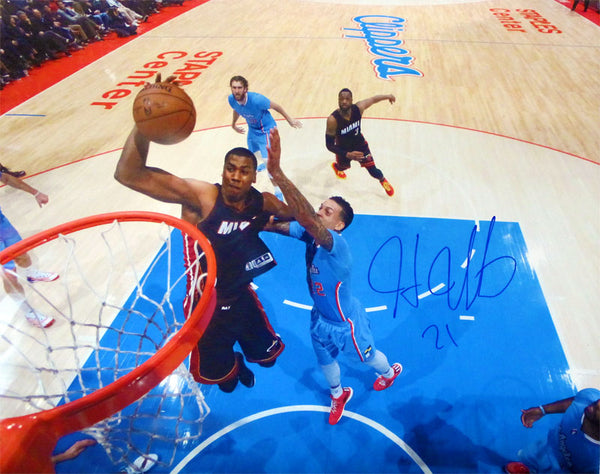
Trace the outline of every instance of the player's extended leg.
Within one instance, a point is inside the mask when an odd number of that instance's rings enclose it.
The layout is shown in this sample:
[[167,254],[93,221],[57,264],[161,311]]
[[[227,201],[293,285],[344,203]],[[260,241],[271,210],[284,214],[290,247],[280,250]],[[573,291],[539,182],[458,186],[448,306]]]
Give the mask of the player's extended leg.
[[[33,309],[26,300],[24,289],[19,282],[15,273],[16,269],[16,265],[25,268],[28,281],[52,281],[58,278],[58,274],[39,272],[33,268],[31,259],[28,253],[24,253],[8,263],[1,269],[3,284],[6,292],[10,299],[16,303],[18,312],[23,311],[29,323],[37,327],[44,328],[51,326],[55,321],[52,317],[47,316]],[[21,237],[18,232],[12,225],[8,219],[0,212],[0,251],[20,241]]]
[[[266,134],[255,132],[251,141],[249,134],[247,143],[256,149],[249,148],[256,155],[258,164],[257,167],[257,173],[266,170],[266,164],[268,157],[268,152],[267,147],[269,144],[269,130]],[[269,178],[274,188],[274,194],[280,201],[284,201],[283,194],[279,186],[275,184],[270,174],[269,173]]]
[[367,142],[365,142],[361,150],[363,153],[364,158],[359,161],[361,167],[365,168],[372,177],[378,180],[384,189],[388,196],[393,196],[394,192],[394,189],[384,176],[382,171],[377,167],[372,156],[369,146]]
[[379,181],[386,193],[390,196],[394,196],[394,189],[384,176],[382,171],[376,167],[375,163],[370,153],[366,158],[360,161],[362,167],[364,167],[371,176]]
[[348,328],[331,324],[319,317],[317,311],[313,309],[311,313],[311,339],[314,351],[318,362],[329,386],[331,402],[329,418],[329,424],[334,425],[341,419],[346,405],[353,395],[353,389],[350,387],[342,387],[340,369],[339,365],[335,359],[340,351],[337,343],[344,345],[344,341]]
[[285,348],[285,345],[278,334],[273,329],[261,303],[255,291],[249,286],[243,290],[236,304],[238,313],[240,316],[240,330],[238,336],[238,341],[247,361],[252,363],[256,363],[263,367],[272,367]]
[[223,392],[230,393],[235,389],[239,380],[246,386],[254,386],[254,376],[245,365],[241,354],[234,352],[233,347],[236,341],[236,333],[239,329],[237,314],[231,304],[225,304],[218,300],[216,309],[212,316],[206,331],[190,354],[190,372],[196,382],[209,385],[218,385]]
[[233,369],[234,375],[230,379],[218,384],[220,389],[227,393],[231,393],[236,388],[238,380],[244,385],[249,388],[253,387],[255,383],[254,373],[245,365],[243,356],[240,352],[235,352],[235,364]]
[[49,327],[55,322],[54,318],[47,316],[32,308],[30,304],[27,301],[24,290],[14,273],[15,267],[10,268],[10,262],[3,267],[1,271],[4,289],[9,298],[15,303],[17,312],[23,312],[28,322],[32,325],[41,328],[45,328]]
[[326,365],[321,365],[322,371],[330,387],[330,394],[331,402],[329,420],[329,424],[334,425],[341,419],[346,405],[353,395],[353,389],[350,387],[342,387],[341,382],[341,376],[339,364],[335,360],[331,363]]
[[374,369],[379,374],[373,386],[374,390],[379,391],[383,390],[391,386],[396,378],[402,371],[402,367],[400,363],[394,363],[391,367],[385,354],[376,348],[369,320],[367,313],[363,310],[346,317],[353,329],[347,335],[348,340],[344,346],[344,351],[352,356],[357,356],[360,360]]

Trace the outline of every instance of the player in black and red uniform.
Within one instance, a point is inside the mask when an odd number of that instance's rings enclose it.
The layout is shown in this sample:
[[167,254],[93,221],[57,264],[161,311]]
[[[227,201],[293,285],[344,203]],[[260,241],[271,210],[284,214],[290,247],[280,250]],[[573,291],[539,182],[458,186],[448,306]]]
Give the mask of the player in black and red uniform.
[[[158,200],[182,204],[182,218],[196,225],[209,239],[215,252],[217,267],[217,305],[206,331],[192,355],[190,370],[198,382],[208,384],[217,384],[225,392],[233,392],[239,380],[248,387],[254,386],[254,374],[245,366],[242,354],[234,352],[233,345],[239,342],[246,359],[266,367],[272,366],[284,348],[284,344],[272,328],[261,304],[250,285],[252,279],[275,265],[273,257],[258,235],[271,214],[285,220],[293,217],[287,206],[270,193],[261,193],[251,186],[256,180],[257,161],[253,153],[244,148],[235,148],[226,154],[221,185],[192,179],[183,179],[158,168],[148,167],[146,163],[150,142],[134,127],[126,142],[115,172],[115,178],[124,185]],[[193,296],[186,304],[188,309],[197,302]],[[193,246],[187,245],[186,250],[190,251]]]
[[[235,388],[238,379],[245,385],[251,387],[254,383],[254,375],[245,365],[243,355],[233,351],[234,344],[238,341],[247,360],[265,367],[271,367],[284,348],[284,344],[272,328],[260,301],[251,286],[252,279],[277,265],[270,251],[258,235],[275,208],[280,217],[290,217],[287,206],[273,205],[271,193],[261,193],[253,187],[249,187],[242,202],[244,206],[237,206],[231,200],[231,175],[240,164],[242,175],[249,170],[255,177],[257,161],[255,155],[247,149],[239,147],[229,151],[225,158],[222,185],[215,184],[217,194],[213,207],[204,218],[194,209],[183,206],[182,218],[196,225],[211,242],[217,261],[217,306],[207,329],[190,358],[190,372],[199,383],[218,384],[223,391],[230,392]],[[188,316],[200,297],[200,292],[189,292],[190,277],[188,273],[188,295],[184,302],[184,313]],[[186,265],[196,260],[194,240],[185,235],[185,253]]]
[[378,180],[386,192],[391,197],[394,193],[394,189],[386,179],[381,170],[376,167],[367,142],[361,132],[361,119],[365,110],[372,105],[387,99],[392,105],[395,101],[395,96],[391,94],[383,95],[378,95],[365,99],[353,104],[352,92],[345,87],[338,93],[338,100],[339,108],[332,113],[327,119],[326,140],[327,149],[336,155],[336,162],[332,163],[332,167],[337,177],[341,179],[346,179],[345,170],[350,168],[352,160],[358,161],[369,173],[372,177]]

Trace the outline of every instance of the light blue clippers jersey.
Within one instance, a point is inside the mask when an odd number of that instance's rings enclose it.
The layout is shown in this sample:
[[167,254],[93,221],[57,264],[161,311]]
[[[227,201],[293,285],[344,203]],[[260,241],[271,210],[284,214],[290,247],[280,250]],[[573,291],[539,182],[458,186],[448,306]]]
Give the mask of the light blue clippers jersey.
[[[311,265],[307,270],[307,277],[310,294],[313,299],[315,307],[324,318],[334,322],[343,322],[355,312],[361,308],[359,302],[352,295],[351,278],[352,258],[349,246],[345,239],[335,231],[329,230],[333,238],[333,245],[331,253],[318,245]],[[307,244],[307,253],[314,244],[314,240],[299,223],[292,221],[290,225],[290,236],[294,237],[303,241]]]
[[262,94],[254,92],[247,92],[247,99],[246,104],[240,105],[235,99],[231,93],[227,99],[230,105],[238,114],[244,118],[251,129],[257,129],[266,132],[276,126],[276,122],[269,111],[270,107],[270,100]]
[[549,441],[562,469],[572,472],[598,472],[600,461],[600,443],[585,434],[582,430],[583,415],[586,407],[600,398],[600,390],[590,388],[579,391],[574,400],[562,417],[560,425],[554,429],[552,435],[548,437]]

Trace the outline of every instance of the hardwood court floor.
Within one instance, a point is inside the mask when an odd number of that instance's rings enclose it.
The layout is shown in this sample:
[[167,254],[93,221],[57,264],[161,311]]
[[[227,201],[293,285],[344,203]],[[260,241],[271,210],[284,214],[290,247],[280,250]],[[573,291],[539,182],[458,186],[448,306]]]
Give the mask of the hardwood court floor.
[[[50,195],[51,203],[39,211],[29,197],[6,187],[0,190],[3,211],[24,236],[77,217],[123,209],[147,209],[176,214],[178,210],[123,189],[112,178],[115,162],[132,124],[130,108],[137,89],[155,71],[192,78],[186,87],[198,110],[197,130],[188,141],[173,147],[152,146],[150,162],[179,174],[217,181],[224,151],[246,142],[230,128],[231,112],[226,102],[229,78],[236,73],[248,77],[251,90],[263,93],[305,123],[300,131],[281,123],[286,171],[316,205],[333,191],[347,196],[359,214],[474,220],[497,219],[520,224],[528,250],[525,256],[536,273],[570,367],[565,376],[575,387],[600,386],[600,349],[596,341],[600,326],[597,297],[600,289],[600,167],[600,140],[597,125],[600,119],[600,31],[598,26],[553,0],[457,1],[350,1],[212,0],[143,35],[80,70],[0,117],[2,163],[29,171],[29,182]],[[324,147],[325,117],[336,108],[337,91],[349,86],[357,100],[379,93],[394,93],[396,104],[382,102],[367,111],[363,126],[376,160],[398,191],[389,199],[363,170],[352,169],[347,182],[336,181],[329,168],[332,156]],[[369,50],[369,43],[359,29],[373,15],[385,24],[406,51]],[[383,80],[379,66],[404,66],[413,73]],[[390,17],[405,20],[401,29],[387,26]],[[264,178],[258,185],[269,187]]]

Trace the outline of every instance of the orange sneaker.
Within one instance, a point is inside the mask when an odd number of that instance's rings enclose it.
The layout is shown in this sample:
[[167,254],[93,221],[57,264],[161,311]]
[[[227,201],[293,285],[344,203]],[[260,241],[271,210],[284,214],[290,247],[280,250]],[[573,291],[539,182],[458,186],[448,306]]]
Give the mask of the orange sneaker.
[[347,177],[347,176],[344,171],[339,170],[337,167],[335,162],[333,162],[332,165],[331,165],[334,172],[338,178],[342,179],[346,179]]
[[394,190],[390,183],[384,178],[380,183],[388,195],[389,196],[393,196],[394,194]]

